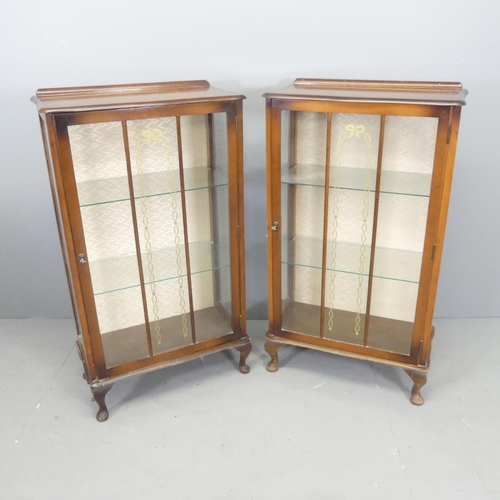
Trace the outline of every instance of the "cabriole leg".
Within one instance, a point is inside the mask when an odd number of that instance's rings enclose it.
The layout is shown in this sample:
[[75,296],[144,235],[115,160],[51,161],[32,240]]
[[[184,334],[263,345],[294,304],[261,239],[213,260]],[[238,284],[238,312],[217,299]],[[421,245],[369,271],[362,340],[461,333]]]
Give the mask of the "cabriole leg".
[[411,393],[411,397],[410,402],[416,405],[421,405],[425,402],[422,396],[421,397],[420,389],[426,384],[427,380],[427,374],[428,373],[409,369],[404,369],[406,373],[407,373],[414,383]]
[[246,364],[246,360],[252,349],[252,345],[249,341],[248,343],[241,346],[235,348],[240,352],[239,367],[239,369],[241,373],[245,374],[249,373],[250,369],[248,365]]
[[100,422],[106,421],[109,417],[109,413],[105,403],[105,399],[106,395],[112,387],[114,385],[112,384],[104,386],[98,387],[90,387],[93,395],[93,400],[99,405],[99,409],[96,415],[96,419]]
[[264,347],[265,351],[270,355],[271,359],[266,368],[270,372],[276,372],[279,367],[279,361],[277,351],[286,345],[275,342],[267,340]]

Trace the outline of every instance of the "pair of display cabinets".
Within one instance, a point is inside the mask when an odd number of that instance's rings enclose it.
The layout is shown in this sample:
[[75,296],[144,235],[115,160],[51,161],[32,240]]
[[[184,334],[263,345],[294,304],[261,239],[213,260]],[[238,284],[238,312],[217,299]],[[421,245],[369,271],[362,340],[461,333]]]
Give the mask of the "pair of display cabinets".
[[[78,332],[77,347],[102,421],[109,417],[104,398],[114,381],[234,347],[240,352],[239,370],[248,374],[246,359],[252,347],[246,332],[243,203],[242,96],[212,88],[205,80],[153,84],[47,89],[39,90],[33,100],[38,107],[59,230]],[[277,350],[287,343],[404,367],[413,380],[412,403],[421,404],[420,387],[425,383],[433,331],[431,324],[442,248],[460,113],[466,93],[458,83],[427,83],[319,80],[299,80],[279,93],[266,94],[267,109],[269,328],[265,349],[271,356],[268,371],[278,370]]]

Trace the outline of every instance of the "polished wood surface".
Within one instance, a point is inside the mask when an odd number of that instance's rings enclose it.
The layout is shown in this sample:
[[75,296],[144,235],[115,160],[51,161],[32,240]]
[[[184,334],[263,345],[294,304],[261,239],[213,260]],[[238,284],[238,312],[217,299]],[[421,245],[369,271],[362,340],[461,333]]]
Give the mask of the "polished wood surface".
[[99,409],[96,415],[96,419],[100,422],[104,422],[108,419],[109,415],[108,409],[105,402],[105,398],[107,394],[112,387],[112,383],[110,385],[98,387],[91,387],[91,391],[93,396],[93,400],[98,404]]
[[78,255],[88,256],[85,239],[77,189],[75,173],[71,151],[68,131],[64,116],[56,115],[48,115],[54,116],[57,136],[55,145],[56,150],[54,156],[57,155],[59,162],[59,166],[62,184],[58,189],[58,195],[68,211],[68,222],[65,228],[63,241],[68,247],[72,245],[72,252],[68,251],[67,256],[71,266],[74,288],[80,292],[77,297],[78,318],[81,322],[86,321],[88,327],[82,331],[82,336],[89,339],[92,354],[97,372],[95,377],[102,377],[105,371],[104,353],[101,341],[90,271],[90,266],[78,264]]
[[368,275],[368,280],[367,303],[365,319],[363,345],[368,346],[368,340],[371,316],[370,315],[375,260],[376,242],[380,196],[380,192],[382,169],[382,164],[386,115],[381,116],[380,126],[377,164],[373,218],[372,236],[370,256],[370,267]]
[[435,92],[458,93],[463,90],[461,82],[431,82],[395,81],[373,80],[355,80],[315,79],[297,78],[294,83],[294,87],[312,89],[322,88],[334,90],[370,91],[392,91],[396,92],[400,91],[411,92]]
[[466,104],[467,90],[463,89],[461,83],[451,82],[418,82],[396,81],[376,81],[311,79],[299,78],[291,85],[277,92],[270,92],[263,95],[267,98],[286,99],[333,100],[338,101],[429,104],[449,106],[455,105],[461,106]]
[[[303,334],[296,334],[291,332],[283,331],[278,335],[274,335],[269,332],[266,335],[266,343],[276,344],[277,350],[288,345],[317,350],[346,357],[373,362],[378,362],[389,365],[404,368],[409,368],[406,356],[396,354],[385,351],[380,351],[353,344],[353,348],[349,350],[345,349],[345,343],[338,342],[328,339],[324,339],[317,338],[313,344],[311,341],[311,337]],[[430,364],[423,366],[410,366],[410,368],[419,371],[428,371]],[[385,355],[378,358],[373,354],[379,352]],[[267,353],[267,347],[265,349]]]
[[[109,385],[128,378],[190,361],[201,357],[231,349],[237,349],[244,346],[252,345],[249,336],[240,337],[236,335],[233,335],[201,342],[195,346],[188,346],[184,348],[158,355],[146,362],[135,363],[129,367],[129,365],[124,365],[112,370],[112,374],[108,377],[90,382],[90,387],[99,387]],[[128,368],[123,370],[123,366]]]
[[71,233],[68,208],[65,201],[64,186],[58,152],[56,126],[54,116],[40,114],[39,118],[42,125],[42,134],[46,155],[48,172],[61,247],[67,279],[68,286],[79,339],[81,339],[81,358],[86,364],[89,380],[94,379],[97,375],[98,368],[94,358],[88,326],[84,311],[81,286],[78,280],[72,278],[77,275],[77,266],[75,258],[70,259],[70,255],[76,255],[75,249],[71,239],[66,239],[67,235]]
[[420,284],[415,317],[415,332],[412,345],[412,353],[418,356],[418,365],[427,364],[430,354],[430,346],[432,327],[432,319],[436,294],[440,263],[436,262],[434,248],[437,243],[444,235],[440,235],[439,220],[441,211],[447,206],[446,200],[450,195],[450,189],[445,193],[443,180],[448,168],[446,161],[449,149],[447,142],[448,129],[450,121],[450,112],[452,108],[445,108],[439,119],[432,177],[431,194],[429,201],[428,213],[420,279]]
[[[243,217],[243,209],[241,203],[243,199],[243,191],[241,183],[241,178],[235,169],[229,169],[228,173],[229,217],[229,232],[231,244],[230,247],[230,264],[231,282],[233,285],[231,307],[232,305],[232,327],[234,332],[243,335],[245,334],[245,324],[243,320],[244,310],[241,306],[241,302],[244,298],[245,294],[244,279],[244,266],[243,261],[240,261],[244,251],[242,244],[244,241],[244,226],[240,223]],[[240,142],[241,138],[238,134],[241,126],[241,109],[233,102],[227,114],[228,127],[228,160],[230,165],[237,164],[242,160],[242,145]],[[235,286],[235,284],[241,282],[244,286]]]
[[170,93],[171,92],[208,90],[210,86],[209,82],[205,80],[195,80],[191,81],[162,82],[154,83],[128,84],[81,87],[51,88],[38,89],[35,96],[39,99],[58,99],[62,98],[106,96],[110,97],[119,95],[156,94]]
[[[356,312],[334,309],[336,330],[331,332],[325,324],[320,332],[311,328],[316,322],[316,318],[320,317],[320,306],[296,302],[289,302],[283,313],[282,328],[286,331],[311,335],[313,337],[319,337],[361,346],[365,345],[363,335],[356,335],[354,329]],[[409,355],[413,330],[413,323],[375,316],[371,315],[370,320],[370,330],[369,343],[365,346],[376,349],[405,355]]]
[[[131,210],[138,267],[144,315],[148,346],[148,352],[149,356],[153,356],[153,351],[151,329],[148,310],[146,292],[143,264],[140,248],[140,242],[139,231],[137,222],[136,203],[130,203]],[[135,200],[130,152],[130,147],[128,137],[127,121],[122,121],[122,127],[127,173],[130,200]]]
[[[196,330],[194,312],[193,293],[189,246],[188,228],[186,202],[185,188],[182,137],[180,116],[176,116],[177,147],[178,151],[178,158],[181,198],[182,212],[183,232],[186,264],[186,268],[188,287],[188,294],[189,312],[191,323],[191,333],[192,343],[197,343]],[[180,328],[176,331],[181,331],[181,325],[179,325]]]
[[329,214],[329,201],[330,179],[331,145],[331,139],[332,117],[331,113],[327,113],[326,137],[325,168],[324,187],[323,232],[322,237],[323,243],[322,254],[321,277],[321,305],[319,309],[320,327],[320,337],[324,337],[325,313],[325,299],[326,277],[326,269],[328,232]]
[[268,337],[266,341],[264,346],[265,350],[271,357],[271,361],[267,364],[266,369],[270,372],[276,372],[279,367],[278,349],[285,347],[286,344],[272,341]]
[[246,374],[250,372],[250,367],[246,364],[246,360],[251,351],[252,348],[250,343],[248,343],[235,348],[240,352],[239,367],[239,369],[241,373]]
[[[237,222],[238,260],[238,270],[239,308],[240,315],[239,320],[239,335],[246,335],[246,322],[247,318],[246,301],[245,240],[244,211],[244,177],[241,171],[237,178],[237,194],[236,205],[238,216]],[[243,104],[242,99],[234,102],[236,113],[236,142],[237,164],[242,170],[244,162],[243,133]]]
[[[424,327],[426,330],[431,328],[437,290],[438,280],[443,248],[451,190],[459,128],[461,111],[461,107],[452,107],[449,112],[448,119],[448,128],[449,134],[447,131],[448,146],[442,154],[442,159],[444,166],[440,183],[441,191],[441,201],[436,219],[437,228],[436,232],[434,257],[433,260],[434,265],[430,271],[431,275],[431,286],[427,297],[426,312]],[[432,336],[428,336],[423,339],[422,345],[420,362],[430,357]]]
[[[145,337],[143,324],[103,334],[102,341],[107,367],[111,368],[133,362],[140,359],[144,359],[149,357],[147,338]],[[198,328],[197,342],[232,334],[231,326],[227,319],[217,307],[194,311],[192,317]],[[162,344],[153,343],[153,356],[182,347],[192,345],[196,343],[190,336],[184,337],[178,333],[182,330],[182,315],[160,319],[160,330],[166,334],[162,336]],[[192,319],[189,325],[193,328]],[[150,325],[152,329],[155,325]]]
[[427,373],[414,370],[410,369],[405,369],[406,374],[407,373],[414,383],[411,392],[411,396],[410,400],[412,404],[417,405],[423,405],[424,401],[420,391],[422,387],[426,384],[427,380]]
[[205,81],[187,81],[183,82],[176,82],[141,84],[77,87],[71,87],[59,89],[39,89],[31,100],[36,104],[40,113],[71,112],[110,109],[120,109],[133,108],[139,106],[157,106],[163,104],[180,104],[190,102],[198,103],[220,101],[232,101],[244,99],[246,97],[212,87]]

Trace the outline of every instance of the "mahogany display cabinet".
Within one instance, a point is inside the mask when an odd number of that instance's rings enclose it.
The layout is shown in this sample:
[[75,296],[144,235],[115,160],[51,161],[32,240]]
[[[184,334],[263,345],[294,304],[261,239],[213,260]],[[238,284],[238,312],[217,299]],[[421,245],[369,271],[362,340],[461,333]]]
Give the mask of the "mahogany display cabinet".
[[33,100],[38,108],[59,230],[78,332],[77,346],[94,399],[99,407],[97,418],[101,422],[109,417],[104,398],[114,381],[234,347],[240,352],[239,370],[248,374],[246,359],[252,347],[245,329],[245,299],[243,197],[242,96],[212,88],[206,80],[149,84],[89,87],[39,90]]
[[465,103],[466,92],[459,83],[322,80],[299,79],[281,91],[266,94],[267,120],[268,263],[269,269],[269,330],[265,347],[271,358],[267,370],[278,370],[278,349],[289,344],[403,367],[413,381],[411,403],[423,404],[420,388],[425,384],[434,332],[432,321],[446,223],[461,108]]

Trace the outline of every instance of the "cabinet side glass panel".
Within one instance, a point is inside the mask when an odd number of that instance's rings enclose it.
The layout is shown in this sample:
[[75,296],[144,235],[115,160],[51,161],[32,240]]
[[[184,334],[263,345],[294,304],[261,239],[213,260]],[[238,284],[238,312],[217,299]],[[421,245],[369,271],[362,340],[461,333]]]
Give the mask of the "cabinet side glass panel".
[[[189,292],[186,261],[180,174],[176,117],[164,117],[143,120],[132,120],[127,122],[128,138],[132,168],[137,224],[149,322],[154,354],[192,344]],[[196,186],[204,183],[203,178],[196,177]]]
[[319,269],[317,265],[317,242],[323,233],[324,215],[327,130],[327,114],[323,113],[281,111],[281,202],[282,296],[282,330],[316,336],[320,336],[321,288],[322,275],[321,268],[321,249]]
[[[200,342],[232,333],[231,275],[230,262],[228,170],[228,126],[226,113],[217,113],[210,115],[181,116],[183,163],[185,173],[191,169],[203,167],[205,174],[205,188],[185,192],[186,208],[193,306],[196,336],[196,341]],[[202,245],[204,251],[198,251]]]
[[127,171],[122,126],[120,122],[68,126],[68,131],[87,253],[98,323],[104,351],[106,366],[110,367],[148,357],[147,335],[135,241],[130,194],[127,181]]
[[379,115],[338,113],[332,115],[328,218],[328,224],[325,266],[325,317],[323,331],[323,337],[354,344],[362,344],[364,339],[370,264],[379,136],[381,119]]
[[[295,190],[295,186],[291,183],[282,182],[280,187],[281,191],[281,216],[282,224],[280,233],[281,235],[281,259],[282,265],[281,300],[282,310],[285,311],[293,296],[294,268],[293,264],[294,247],[292,243],[294,231],[294,220],[293,216],[294,210],[293,206]],[[291,117],[295,117],[295,112],[282,111],[281,116],[281,171],[282,179],[286,180],[287,176],[293,167],[292,155],[290,150],[292,146],[290,137],[295,133],[290,129],[291,125]]]
[[410,354],[427,220],[431,182],[437,137],[438,118],[427,117],[386,116],[376,240],[368,336],[368,346],[408,355]]

